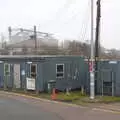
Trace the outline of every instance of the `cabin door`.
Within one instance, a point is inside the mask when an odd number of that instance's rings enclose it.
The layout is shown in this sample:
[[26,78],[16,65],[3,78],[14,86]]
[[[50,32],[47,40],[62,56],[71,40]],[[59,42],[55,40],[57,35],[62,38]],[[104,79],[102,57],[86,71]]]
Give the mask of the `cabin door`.
[[16,88],[20,88],[20,64],[14,64],[14,87]]

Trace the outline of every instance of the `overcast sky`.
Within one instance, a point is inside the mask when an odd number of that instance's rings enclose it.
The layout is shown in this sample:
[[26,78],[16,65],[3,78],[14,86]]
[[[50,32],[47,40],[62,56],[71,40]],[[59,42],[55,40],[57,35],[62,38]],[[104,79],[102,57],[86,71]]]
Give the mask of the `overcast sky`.
[[[89,39],[90,39],[90,30],[89,32],[90,26],[90,0],[0,0],[0,33],[7,35],[7,30],[8,26],[14,27],[22,27],[30,29],[35,25],[37,26],[37,29],[41,30],[39,31],[49,32],[54,34],[58,37],[62,39],[77,39],[83,41]],[[107,48],[120,48],[120,20],[120,16],[119,12],[120,10],[120,0],[102,0],[102,12],[101,33],[101,40],[103,45]]]

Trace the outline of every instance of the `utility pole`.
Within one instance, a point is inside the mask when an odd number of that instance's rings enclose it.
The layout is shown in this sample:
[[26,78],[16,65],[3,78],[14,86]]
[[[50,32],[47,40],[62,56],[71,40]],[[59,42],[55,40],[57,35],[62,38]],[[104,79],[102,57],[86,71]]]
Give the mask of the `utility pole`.
[[91,0],[91,51],[90,64],[89,63],[90,67],[89,65],[90,69],[89,68],[90,72],[90,99],[94,99],[95,97],[95,95],[94,90],[95,92],[94,87],[94,81],[95,83],[94,78],[94,31],[93,33],[94,29],[94,0]]
[[8,27],[9,37],[9,42],[11,40],[12,30],[10,26]]
[[1,32],[1,47],[4,48],[4,36]]
[[36,30],[36,26],[34,26],[34,34],[35,46],[35,52],[37,55],[37,35]]
[[[10,26],[8,28],[9,35],[9,39],[10,43],[12,39],[11,35],[12,37],[12,30]],[[13,49],[15,48],[11,48],[10,53],[10,55],[13,55]]]
[[100,25],[101,11],[101,0],[97,0],[97,11],[96,24],[96,28],[95,41],[95,80],[97,84],[98,74],[98,66],[99,54],[100,40],[99,42],[100,34]]

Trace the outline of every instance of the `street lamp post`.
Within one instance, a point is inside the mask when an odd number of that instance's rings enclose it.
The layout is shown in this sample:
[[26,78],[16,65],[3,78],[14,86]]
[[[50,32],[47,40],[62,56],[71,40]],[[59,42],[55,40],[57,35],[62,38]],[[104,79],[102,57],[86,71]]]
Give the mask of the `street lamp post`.
[[94,99],[95,97],[95,92],[94,85],[95,87],[94,73],[94,31],[93,33],[94,29],[94,0],[91,0],[91,51],[90,64],[90,69],[91,67],[90,72],[90,99]]

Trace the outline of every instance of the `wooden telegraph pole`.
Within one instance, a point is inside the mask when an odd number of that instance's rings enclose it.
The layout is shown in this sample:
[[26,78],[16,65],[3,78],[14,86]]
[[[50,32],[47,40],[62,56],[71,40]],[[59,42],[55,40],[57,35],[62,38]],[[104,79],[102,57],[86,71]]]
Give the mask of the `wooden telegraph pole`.
[[[96,24],[96,28],[95,41],[95,82],[96,80],[95,84],[97,81],[98,75],[98,66],[99,54],[100,50],[99,52],[99,45],[100,47],[99,42],[100,44],[99,39],[99,37],[100,33],[99,35],[100,31],[100,25],[101,11],[101,0],[97,0],[97,11]],[[96,86],[97,85],[95,85],[95,86]]]

